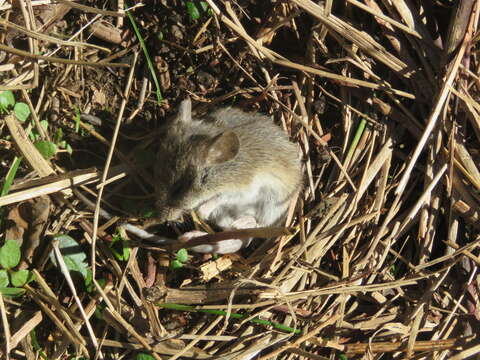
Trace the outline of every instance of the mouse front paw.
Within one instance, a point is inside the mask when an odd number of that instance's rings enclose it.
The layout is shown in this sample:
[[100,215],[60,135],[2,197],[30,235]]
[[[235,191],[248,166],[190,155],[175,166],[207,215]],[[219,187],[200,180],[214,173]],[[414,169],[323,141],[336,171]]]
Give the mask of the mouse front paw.
[[182,235],[178,237],[178,240],[182,242],[187,242],[194,238],[195,238],[209,234],[206,232],[197,230],[193,230],[185,233]]
[[197,253],[207,253],[226,254],[230,254],[238,251],[244,247],[247,246],[251,239],[242,240],[244,239],[228,239],[226,240],[222,240],[215,243],[198,245],[191,248],[191,250]]
[[[246,239],[228,239],[219,241],[215,243],[198,245],[191,248],[192,251],[199,253],[208,253],[227,254],[236,252],[244,247],[248,246],[251,241],[251,237]],[[229,230],[253,228],[258,227],[256,219],[252,216],[244,216],[233,221],[227,229]],[[183,242],[187,242],[193,239],[207,234],[206,232],[195,230],[183,234],[178,239]]]
[[[226,240],[222,240],[215,243],[208,244],[204,244],[191,247],[191,250],[197,253],[209,253],[226,254],[233,253],[239,250],[250,243],[250,239],[228,239]],[[195,238],[203,236],[209,234],[202,231],[195,230],[185,233],[178,238],[178,240],[186,243],[187,242]]]

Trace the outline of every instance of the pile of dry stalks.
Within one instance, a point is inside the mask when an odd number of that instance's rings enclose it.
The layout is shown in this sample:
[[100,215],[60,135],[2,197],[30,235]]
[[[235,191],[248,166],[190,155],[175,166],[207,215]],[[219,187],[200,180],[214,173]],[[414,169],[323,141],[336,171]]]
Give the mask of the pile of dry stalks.
[[[282,0],[193,1],[159,0],[138,3],[126,14],[128,3],[95,1],[0,1],[0,90],[10,90],[31,108],[31,120],[22,124],[12,115],[3,114],[0,123],[0,179],[9,179],[17,156],[23,157],[8,195],[0,197],[3,239],[23,242],[21,268],[30,270],[37,278],[26,286],[23,297],[0,297],[2,359],[65,359],[75,355],[93,358],[136,359],[141,351],[156,359],[329,359],[366,358],[463,359],[480,353],[479,224],[480,208],[479,1],[349,0],[340,1]],[[190,254],[190,260],[177,270],[168,267],[175,255],[171,247],[147,247],[121,225],[135,223],[132,213],[144,215],[137,203],[152,203],[154,157],[157,127],[186,95],[192,98],[199,113],[218,104],[233,104],[246,110],[270,113],[299,146],[303,160],[304,186],[278,236],[259,242],[235,255],[215,257]],[[54,266],[51,254],[61,254],[57,234],[67,234],[77,242],[96,281],[85,287],[85,281],[68,271],[61,255]],[[133,243],[129,257],[115,256],[112,243],[119,235]],[[34,141],[56,142],[57,152],[46,161]],[[99,115],[103,123],[91,125],[78,118],[79,112]],[[103,218],[102,210],[128,219]],[[135,27],[146,45],[141,47]],[[138,153],[148,162],[142,167]]]

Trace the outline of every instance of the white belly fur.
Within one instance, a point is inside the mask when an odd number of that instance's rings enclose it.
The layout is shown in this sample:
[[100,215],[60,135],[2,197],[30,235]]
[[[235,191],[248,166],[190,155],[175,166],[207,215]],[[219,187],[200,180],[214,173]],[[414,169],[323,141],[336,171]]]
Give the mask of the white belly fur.
[[281,202],[291,191],[291,189],[287,189],[281,179],[271,175],[263,174],[260,176],[255,177],[249,186],[224,192],[202,204],[197,210],[200,217],[204,220],[209,221],[226,230],[230,229],[233,222],[245,216],[252,216],[256,221],[258,227],[270,226],[276,224],[283,216],[286,212],[290,202]]

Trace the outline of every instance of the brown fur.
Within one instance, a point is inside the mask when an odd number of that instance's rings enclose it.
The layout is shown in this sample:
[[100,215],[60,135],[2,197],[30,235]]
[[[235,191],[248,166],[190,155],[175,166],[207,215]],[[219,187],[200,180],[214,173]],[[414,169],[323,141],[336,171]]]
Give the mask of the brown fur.
[[166,123],[159,141],[160,145],[158,153],[156,170],[157,188],[157,205],[164,220],[175,220],[183,211],[192,210],[219,194],[230,191],[239,191],[243,188],[247,190],[254,180],[264,177],[272,180],[272,191],[276,198],[271,200],[280,202],[288,200],[299,189],[301,182],[301,173],[297,147],[289,141],[283,131],[266,116],[258,114],[250,114],[234,108],[222,108],[201,119],[191,119],[189,99],[181,104],[179,114],[173,119]]

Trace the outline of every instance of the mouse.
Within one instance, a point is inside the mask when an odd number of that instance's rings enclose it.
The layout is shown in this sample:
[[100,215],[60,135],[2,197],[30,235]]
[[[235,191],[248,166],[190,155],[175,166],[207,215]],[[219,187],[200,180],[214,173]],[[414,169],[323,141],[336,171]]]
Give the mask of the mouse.
[[[159,145],[154,169],[155,187],[155,203],[159,216],[159,222],[177,221],[184,214],[194,210],[199,218],[226,231],[259,227],[280,226],[285,219],[291,201],[301,189],[302,177],[298,146],[290,141],[284,131],[268,116],[258,113],[248,113],[234,107],[222,107],[202,117],[192,117],[192,100],[188,98],[180,103],[177,113],[159,127]],[[213,244],[198,245],[192,248],[193,252],[226,254],[235,252],[249,245],[252,239],[226,239]],[[205,232],[195,230],[181,235],[180,240],[186,240],[205,235]]]

